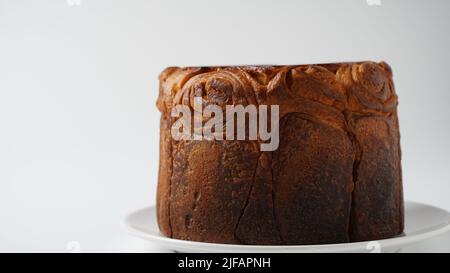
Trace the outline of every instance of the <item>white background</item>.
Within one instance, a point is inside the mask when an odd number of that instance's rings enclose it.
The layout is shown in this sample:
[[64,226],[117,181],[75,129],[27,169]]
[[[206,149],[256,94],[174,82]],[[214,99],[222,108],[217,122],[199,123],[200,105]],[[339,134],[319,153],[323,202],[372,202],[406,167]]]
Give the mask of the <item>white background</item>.
[[[405,199],[419,201],[450,209],[450,121],[449,28],[450,1],[381,0],[381,6],[369,6],[365,0],[263,1],[220,1],[68,0],[0,0],[0,251],[66,251],[68,241],[78,241],[83,251],[145,251],[149,249],[144,242],[127,236],[118,224],[128,212],[154,203],[158,163],[159,114],[155,106],[158,90],[157,76],[166,66],[261,64],[294,64],[368,60],[385,60],[392,66],[400,102],[399,111],[402,140]],[[438,239],[450,247],[450,238]],[[442,247],[436,246],[433,251],[445,251]],[[80,1],[80,5],[68,5]]]

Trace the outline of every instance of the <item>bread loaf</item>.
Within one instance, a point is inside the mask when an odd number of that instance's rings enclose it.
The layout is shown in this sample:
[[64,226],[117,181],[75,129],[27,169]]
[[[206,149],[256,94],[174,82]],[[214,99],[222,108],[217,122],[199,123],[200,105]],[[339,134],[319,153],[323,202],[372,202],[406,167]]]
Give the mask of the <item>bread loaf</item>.
[[[311,65],[166,68],[160,75],[160,87],[157,105],[161,112],[160,129],[160,161],[157,197],[157,214],[160,231],[165,236],[178,239],[217,243],[271,245],[339,243],[383,239],[401,234],[403,230],[403,201],[397,101],[390,68],[384,61]],[[204,104],[227,105],[279,105],[279,145],[274,151],[261,151],[260,140],[174,140],[171,129],[176,119],[170,113],[175,106],[182,104],[192,109],[195,96],[202,98]]]

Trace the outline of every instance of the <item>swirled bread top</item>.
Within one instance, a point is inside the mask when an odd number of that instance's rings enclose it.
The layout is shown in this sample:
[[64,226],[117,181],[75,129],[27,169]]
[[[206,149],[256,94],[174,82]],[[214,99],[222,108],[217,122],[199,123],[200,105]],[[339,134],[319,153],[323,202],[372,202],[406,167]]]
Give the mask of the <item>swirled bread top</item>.
[[160,89],[157,104],[159,110],[164,113],[168,113],[173,106],[182,104],[192,107],[194,97],[202,97],[205,104],[213,104],[225,107],[225,105],[279,105],[281,116],[293,112],[336,112],[341,113],[348,111],[365,115],[369,114],[386,116],[391,114],[396,108],[397,100],[392,79],[392,70],[386,62],[364,62],[302,65],[270,66],[235,66],[213,67],[168,67],[159,75]]

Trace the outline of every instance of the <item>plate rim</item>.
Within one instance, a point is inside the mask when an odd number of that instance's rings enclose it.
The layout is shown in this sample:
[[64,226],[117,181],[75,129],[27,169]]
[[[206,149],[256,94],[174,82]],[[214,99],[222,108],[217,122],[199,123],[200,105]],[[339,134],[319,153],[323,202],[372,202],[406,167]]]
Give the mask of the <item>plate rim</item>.
[[[133,216],[149,210],[156,211],[156,205],[151,205],[135,210],[128,214],[121,222],[121,226],[130,234],[153,242],[157,242],[172,250],[183,249],[193,251],[224,252],[281,252],[305,252],[312,251],[316,252],[353,251],[370,250],[367,245],[371,242],[376,242],[380,244],[381,249],[389,249],[397,247],[403,247],[412,244],[437,236],[450,230],[450,218],[442,226],[432,230],[420,233],[378,240],[344,243],[307,245],[250,245],[228,244],[212,243],[177,239],[166,237],[156,230],[157,235],[145,232],[132,226],[131,224]],[[414,205],[423,206],[444,212],[450,217],[449,211],[436,206],[414,201],[407,200],[403,203],[410,206]]]

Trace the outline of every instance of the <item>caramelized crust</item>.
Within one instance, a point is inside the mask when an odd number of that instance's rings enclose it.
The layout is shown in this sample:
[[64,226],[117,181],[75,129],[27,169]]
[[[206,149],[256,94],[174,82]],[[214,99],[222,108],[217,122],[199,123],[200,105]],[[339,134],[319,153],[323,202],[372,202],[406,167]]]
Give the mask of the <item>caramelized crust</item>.
[[[403,205],[397,101],[390,68],[386,63],[359,62],[313,65],[281,66],[190,67],[183,68],[171,67],[160,73],[160,89],[157,105],[161,113],[160,163],[157,202],[158,223],[162,234],[171,238],[217,243],[254,244],[321,244],[383,239],[403,233]],[[252,141],[227,140],[221,141],[173,141],[170,130],[174,120],[169,114],[175,105],[193,106],[193,97],[202,96],[205,103],[219,105],[280,105],[280,147],[272,152],[260,152],[258,140]]]

